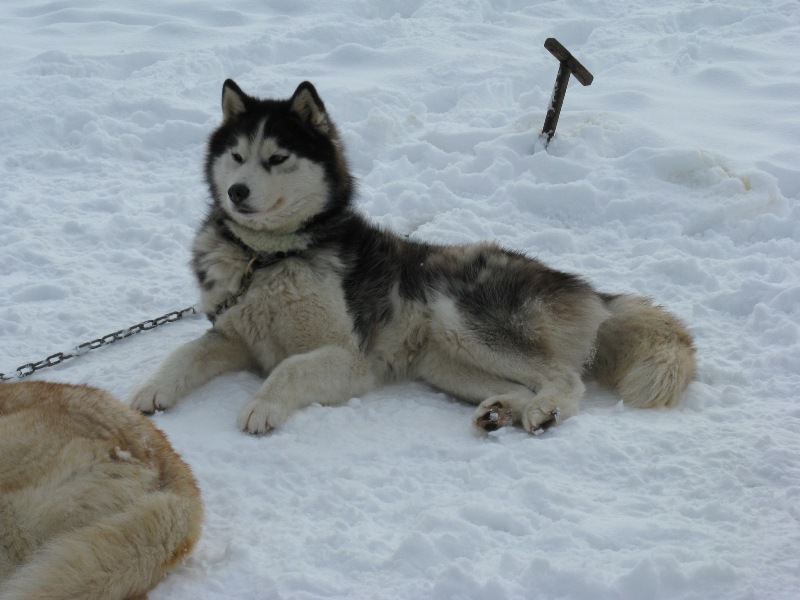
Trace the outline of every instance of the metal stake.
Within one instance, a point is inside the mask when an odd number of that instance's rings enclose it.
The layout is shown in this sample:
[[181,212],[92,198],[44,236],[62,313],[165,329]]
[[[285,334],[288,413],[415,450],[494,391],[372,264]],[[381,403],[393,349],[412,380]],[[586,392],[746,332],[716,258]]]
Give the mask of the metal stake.
[[544,47],[559,60],[560,64],[542,131],[541,136],[545,138],[544,143],[546,149],[555,132],[570,76],[572,73],[582,85],[587,86],[593,82],[593,75],[562,45],[554,38],[549,38],[544,42]]

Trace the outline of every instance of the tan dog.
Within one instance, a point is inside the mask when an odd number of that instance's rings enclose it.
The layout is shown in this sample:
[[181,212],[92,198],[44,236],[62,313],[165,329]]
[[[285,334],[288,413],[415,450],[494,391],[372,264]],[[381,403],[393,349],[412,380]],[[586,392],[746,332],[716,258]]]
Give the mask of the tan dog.
[[200,534],[203,509],[197,484],[188,466],[180,458],[161,431],[105,391],[90,387],[41,382],[0,384],[0,597],[4,600],[140,600],[190,551]]

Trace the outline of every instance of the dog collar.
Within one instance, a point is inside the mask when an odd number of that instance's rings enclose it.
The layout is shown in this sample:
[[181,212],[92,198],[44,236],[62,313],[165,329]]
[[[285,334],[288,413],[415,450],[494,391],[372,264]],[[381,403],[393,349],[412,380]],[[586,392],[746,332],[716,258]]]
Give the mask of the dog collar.
[[247,291],[253,279],[254,271],[260,268],[265,268],[279,262],[285,258],[298,254],[298,252],[280,252],[267,255],[261,253],[253,254],[250,259],[246,267],[240,283],[240,287],[237,291],[215,306],[214,315],[208,315],[212,322],[219,316],[237,303],[242,295]]
[[[223,313],[236,304],[245,293],[251,284],[256,270],[269,267],[287,258],[297,256],[310,245],[310,235],[287,234],[281,235],[274,235],[244,227],[228,219],[224,224],[230,234],[229,239],[246,253],[248,261],[240,283],[239,289],[215,306],[214,313],[208,315],[212,323]],[[274,251],[274,248],[282,246],[287,249]],[[291,237],[294,241],[293,245],[289,243]]]

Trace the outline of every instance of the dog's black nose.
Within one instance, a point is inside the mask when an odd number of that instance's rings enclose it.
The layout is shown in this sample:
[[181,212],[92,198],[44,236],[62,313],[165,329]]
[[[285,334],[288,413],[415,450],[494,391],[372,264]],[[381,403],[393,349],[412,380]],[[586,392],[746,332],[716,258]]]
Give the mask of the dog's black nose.
[[233,204],[237,206],[243,202],[249,197],[250,191],[246,185],[242,184],[233,184],[228,190],[228,195]]

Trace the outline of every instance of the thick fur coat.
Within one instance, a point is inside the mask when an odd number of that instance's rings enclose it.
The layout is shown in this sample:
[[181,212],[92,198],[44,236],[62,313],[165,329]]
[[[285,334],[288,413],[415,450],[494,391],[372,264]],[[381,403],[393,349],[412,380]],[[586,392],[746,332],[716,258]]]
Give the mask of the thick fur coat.
[[156,427],[107,393],[94,388],[42,382],[0,384],[0,598],[8,600],[140,600],[191,550],[200,533],[203,511],[199,491],[191,471]]
[[584,390],[581,377],[586,371],[613,388],[632,406],[673,406],[695,372],[694,349],[690,334],[678,319],[642,296],[601,294],[578,276],[553,270],[532,257],[485,242],[462,246],[444,246],[410,240],[373,226],[353,209],[354,186],[337,130],[314,87],[305,81],[288,100],[261,100],[247,95],[230,79],[223,86],[221,124],[209,137],[205,171],[211,197],[210,209],[193,245],[193,266],[201,292],[201,305],[214,324],[209,333],[175,350],[151,378],[134,391],[131,406],[146,413],[168,408],[196,387],[225,372],[248,369],[264,374],[264,384],[239,412],[238,425],[247,432],[262,433],[281,425],[293,412],[312,403],[337,404],[389,382],[418,379],[477,406],[472,424],[486,431],[516,423],[534,433],[576,413]]

